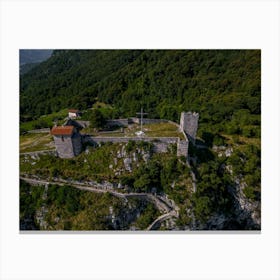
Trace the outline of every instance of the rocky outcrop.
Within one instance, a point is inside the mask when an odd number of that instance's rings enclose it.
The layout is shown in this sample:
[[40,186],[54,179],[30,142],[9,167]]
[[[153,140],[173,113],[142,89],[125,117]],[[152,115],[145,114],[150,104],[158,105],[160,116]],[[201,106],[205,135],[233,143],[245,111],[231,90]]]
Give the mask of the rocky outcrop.
[[232,193],[235,198],[235,205],[236,217],[237,221],[246,225],[246,228],[251,229],[260,229],[261,227],[261,217],[260,210],[261,208],[260,201],[252,201],[246,197],[244,193],[244,189],[247,185],[241,176],[239,178],[235,176],[234,183],[235,181],[235,186],[232,191]]
[[223,157],[221,156],[230,157],[233,152],[233,149],[230,145],[229,147],[223,146],[218,146],[214,145],[212,148],[212,150],[218,154],[218,157]]

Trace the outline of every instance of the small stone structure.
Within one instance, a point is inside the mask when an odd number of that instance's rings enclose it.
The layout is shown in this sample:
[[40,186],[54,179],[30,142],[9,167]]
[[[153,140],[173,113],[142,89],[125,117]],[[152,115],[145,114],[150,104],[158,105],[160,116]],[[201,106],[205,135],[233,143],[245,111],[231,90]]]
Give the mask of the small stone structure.
[[[129,141],[144,141],[153,143],[155,152],[167,152],[169,144],[177,144],[177,156],[183,156],[188,157],[188,151],[189,141],[191,141],[194,145],[197,131],[199,114],[190,112],[182,112],[181,114],[180,125],[172,122],[174,124],[180,129],[184,136],[183,140],[177,137],[148,137],[144,136],[138,137],[95,137],[88,135],[80,135],[79,130],[89,125],[90,122],[73,120],[69,118],[66,122],[64,126],[55,127],[51,130],[51,134],[53,135],[58,156],[62,158],[70,158],[79,154],[82,150],[82,145],[85,144],[85,145],[89,144],[96,145],[102,142],[122,143],[126,143]],[[131,123],[139,123],[139,118],[130,118],[126,119],[108,120],[107,125],[116,126],[126,126]],[[171,122],[169,120],[151,119],[143,119],[143,123],[147,124],[164,122]]]
[[81,136],[77,130],[74,126],[56,126],[52,128],[51,133],[53,136],[58,156],[62,158],[71,158],[81,153],[82,149],[82,143]]
[[183,112],[181,113],[180,122],[180,127],[181,131],[186,133],[188,139],[194,144],[195,144],[196,135],[198,127],[198,124],[199,114],[195,112]]

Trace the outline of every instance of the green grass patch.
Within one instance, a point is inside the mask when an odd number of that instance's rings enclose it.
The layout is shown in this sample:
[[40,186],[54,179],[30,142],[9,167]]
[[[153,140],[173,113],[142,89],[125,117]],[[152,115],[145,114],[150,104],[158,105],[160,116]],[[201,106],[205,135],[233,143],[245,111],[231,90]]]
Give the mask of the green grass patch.
[[63,110],[51,114],[45,115],[40,116],[38,119],[26,122],[24,122],[20,123],[20,132],[23,132],[36,129],[45,128],[49,127],[50,128],[54,125],[54,121],[57,120],[58,122],[58,124],[62,124],[64,121],[64,120],[68,115],[68,109],[63,109]]
[[20,153],[37,151],[54,149],[54,145],[52,136],[48,133],[26,133],[28,134],[20,135]]
[[[177,126],[171,123],[167,123],[161,122],[163,123],[147,124],[143,125],[143,130],[146,134],[143,136],[150,137],[178,137],[182,140],[185,140],[184,136],[179,130]],[[94,136],[111,137],[136,137],[136,132],[140,131],[141,127],[139,124],[132,124],[134,125],[130,125],[121,132],[120,130],[110,132],[102,133],[102,131],[98,132],[95,130],[91,128],[87,128],[82,130],[82,133],[86,133],[90,134]]]

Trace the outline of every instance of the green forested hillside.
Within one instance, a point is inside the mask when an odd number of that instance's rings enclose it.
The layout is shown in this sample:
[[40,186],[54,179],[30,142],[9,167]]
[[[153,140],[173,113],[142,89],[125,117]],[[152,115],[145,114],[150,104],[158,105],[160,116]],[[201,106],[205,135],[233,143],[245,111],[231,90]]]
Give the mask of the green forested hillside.
[[[260,104],[261,100],[260,95],[260,50],[77,50],[56,50],[51,58],[31,70],[20,78],[20,109],[22,117],[36,118],[41,115],[55,112],[68,107],[83,109],[90,107],[97,100],[113,105],[117,116],[134,116],[141,106],[149,113],[149,117],[156,117],[166,118],[178,121],[179,113],[186,110],[194,110],[200,112],[200,123],[216,125],[218,129],[234,117],[230,130],[238,130],[236,122],[245,116],[249,121],[246,125],[259,125]],[[235,112],[242,109],[241,113]]]

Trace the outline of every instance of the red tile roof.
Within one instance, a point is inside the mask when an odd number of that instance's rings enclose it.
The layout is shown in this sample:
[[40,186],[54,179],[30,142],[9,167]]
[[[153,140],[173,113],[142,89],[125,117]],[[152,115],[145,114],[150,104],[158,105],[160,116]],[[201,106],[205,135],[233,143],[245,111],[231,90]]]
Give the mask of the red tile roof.
[[73,109],[69,109],[68,112],[73,113],[78,113],[79,111],[80,110]]
[[74,130],[74,126],[57,126],[52,128],[51,133],[53,135],[69,135],[71,136],[73,134]]

